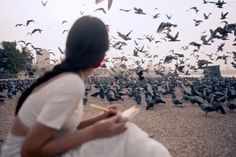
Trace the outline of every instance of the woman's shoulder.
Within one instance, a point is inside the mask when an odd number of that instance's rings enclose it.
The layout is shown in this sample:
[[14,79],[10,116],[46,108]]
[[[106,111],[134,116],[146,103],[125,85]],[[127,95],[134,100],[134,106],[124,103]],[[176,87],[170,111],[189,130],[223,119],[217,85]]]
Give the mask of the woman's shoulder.
[[84,91],[84,83],[83,81],[78,74],[70,72],[66,72],[68,73],[63,73],[53,78],[46,83],[48,84],[43,85],[42,90],[36,90],[39,92],[44,92],[49,93],[47,92],[54,93],[60,93],[65,94],[69,92],[70,93],[78,93],[76,92],[83,93]]
[[71,89],[68,91],[73,92],[83,92],[84,90],[84,82],[80,77],[78,74],[70,72],[66,72],[58,75],[52,78],[46,82],[37,87],[37,88],[32,92],[36,94],[39,93],[43,94],[48,93],[46,94],[55,93],[59,93],[64,92],[69,90],[66,89]]
[[83,81],[80,77],[79,74],[74,73],[70,72],[65,72],[67,73],[63,73],[59,75],[55,78],[55,81],[58,82],[62,81],[63,83],[63,81],[68,83],[70,82],[68,81],[74,81],[69,83],[71,83],[77,83],[75,82],[79,83],[83,83]]
[[84,87],[84,82],[80,77],[79,75],[71,72],[69,72],[61,74],[52,82],[57,85],[57,86],[70,88],[74,88],[78,87],[79,88]]

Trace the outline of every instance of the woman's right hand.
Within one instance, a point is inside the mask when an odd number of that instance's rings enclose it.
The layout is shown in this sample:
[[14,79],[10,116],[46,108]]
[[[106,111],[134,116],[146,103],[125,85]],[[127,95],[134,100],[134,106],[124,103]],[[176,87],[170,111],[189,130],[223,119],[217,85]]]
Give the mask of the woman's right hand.
[[112,136],[119,134],[123,132],[127,129],[125,123],[126,122],[121,122],[121,117],[118,115],[116,115],[109,118],[104,119],[93,124],[92,128],[95,138],[111,137]]

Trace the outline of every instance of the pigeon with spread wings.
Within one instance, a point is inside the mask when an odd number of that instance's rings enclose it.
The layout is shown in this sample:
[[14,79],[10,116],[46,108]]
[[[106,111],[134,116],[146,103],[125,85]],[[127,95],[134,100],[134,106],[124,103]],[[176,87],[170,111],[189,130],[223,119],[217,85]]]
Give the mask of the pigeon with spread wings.
[[41,1],[42,5],[45,6],[46,6],[48,1],[45,2]]
[[106,13],[106,12],[104,8],[96,8],[98,9],[94,10],[94,12],[97,11],[102,11],[105,15]]
[[33,34],[37,32],[41,33],[43,30],[39,29],[35,29],[30,33]]
[[133,13],[139,14],[146,15],[146,12],[145,14],[141,8],[138,8],[134,7],[135,12]]
[[193,19],[194,23],[195,21],[195,26],[199,26],[201,22],[202,23],[204,21],[200,20]]
[[223,5],[227,3],[223,0],[221,0],[223,1],[219,0],[216,2],[208,1],[208,3],[213,3],[214,4],[219,8],[223,8]]
[[[109,11],[112,5],[113,0],[108,0],[108,9]],[[95,0],[96,5],[97,4],[102,2],[104,0]]]
[[27,20],[26,25],[27,26],[29,26],[30,23],[34,23],[34,20]]
[[26,26],[23,24],[16,24],[15,27]]
[[66,33],[67,32],[69,31],[67,30],[63,30],[62,34]]
[[178,38],[177,40],[179,33],[178,31],[174,37],[168,33],[167,32],[167,36],[166,36],[169,40],[170,38],[169,42],[173,42],[180,41]]
[[64,19],[61,24],[63,24],[67,23],[66,19],[65,21]]
[[209,18],[212,13],[209,13],[208,15],[205,13],[203,13],[204,18],[205,20],[208,19],[209,19]]
[[129,9],[120,9],[120,11],[127,12],[131,11],[131,9],[127,10]]
[[166,14],[167,19],[169,19],[169,21],[172,17],[172,15],[170,15]]
[[131,34],[132,30],[130,32],[126,34],[121,34],[123,33],[117,32],[117,33],[119,36],[120,37],[124,40],[130,40],[132,39],[128,36]]
[[226,15],[227,16],[229,12],[223,13],[222,11],[221,16],[221,20],[222,20],[226,19]]
[[157,31],[157,33],[161,33],[163,31],[167,29],[170,29],[172,27],[178,27],[176,26],[178,25],[167,22],[161,22],[161,23],[158,28]]
[[196,7],[192,7],[188,10],[186,11],[194,10],[197,14],[199,11],[197,7]]
[[160,13],[156,14],[153,16],[153,19],[155,19],[159,17],[160,17]]

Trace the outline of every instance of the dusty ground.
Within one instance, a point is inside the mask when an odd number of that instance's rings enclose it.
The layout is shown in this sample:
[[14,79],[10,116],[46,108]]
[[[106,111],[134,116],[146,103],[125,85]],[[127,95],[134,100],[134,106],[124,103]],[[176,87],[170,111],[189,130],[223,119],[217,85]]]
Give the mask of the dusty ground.
[[[183,107],[175,107],[170,101],[170,97],[168,96],[163,99],[168,103],[164,105],[159,105],[153,110],[146,111],[144,103],[140,106],[141,110],[141,113],[135,117],[132,121],[142,128],[144,130],[149,133],[150,136],[164,144],[169,150],[174,157],[236,157],[236,112],[232,113],[226,112],[228,114],[224,115],[217,113],[209,113],[209,117],[205,117],[205,113],[196,106],[185,102]],[[2,143],[4,143],[7,133],[12,124],[15,105],[15,100],[12,100],[4,104],[0,104],[0,148]],[[95,109],[85,106],[84,118],[90,117],[99,112]],[[124,102],[121,102],[121,107],[126,108],[135,104],[133,100],[126,97]],[[110,104],[99,99],[91,98],[90,102],[106,106]]]

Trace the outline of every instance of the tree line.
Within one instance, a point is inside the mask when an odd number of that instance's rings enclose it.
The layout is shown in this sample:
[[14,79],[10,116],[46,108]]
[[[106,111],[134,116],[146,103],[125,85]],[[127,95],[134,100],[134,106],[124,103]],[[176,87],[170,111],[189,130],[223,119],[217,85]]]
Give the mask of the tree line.
[[0,45],[0,79],[3,78],[15,77],[18,72],[23,71],[30,71],[31,67],[32,67],[33,57],[32,53],[25,47],[21,47],[23,48],[21,50],[17,48],[17,44],[18,43],[14,42],[3,41]]

